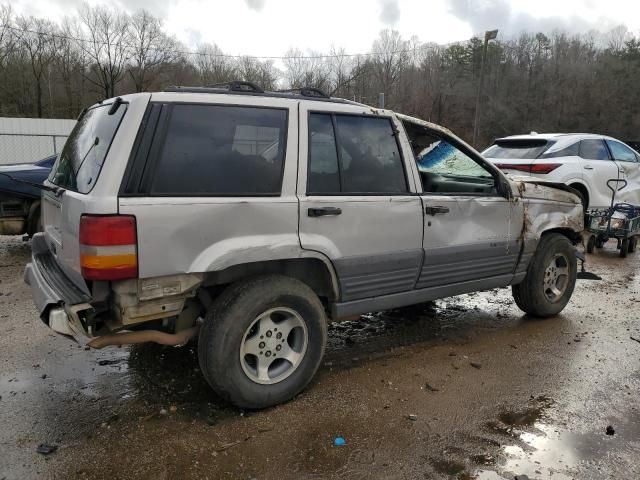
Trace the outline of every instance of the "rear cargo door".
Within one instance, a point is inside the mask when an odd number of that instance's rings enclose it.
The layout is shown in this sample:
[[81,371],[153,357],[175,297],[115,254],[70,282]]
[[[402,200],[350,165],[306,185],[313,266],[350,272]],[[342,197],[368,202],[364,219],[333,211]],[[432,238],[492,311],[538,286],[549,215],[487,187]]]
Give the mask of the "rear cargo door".
[[[117,214],[117,191],[119,183],[113,183],[114,178],[122,174],[127,159],[118,163],[124,152],[128,152],[140,121],[127,114],[131,106],[129,102],[119,100],[116,108],[112,101],[99,104],[88,109],[82,114],[64,146],[63,150],[53,166],[46,184],[58,188],[58,193],[43,191],[42,202],[42,214],[44,235],[49,251],[63,271],[78,287],[86,290],[86,285],[81,275],[79,237],[80,217],[84,214]],[[140,96],[137,101],[141,103],[139,110],[143,112],[147,98]],[[125,118],[131,121],[127,128],[120,128]],[[109,162],[111,168],[103,170],[103,166]]]
[[399,126],[395,117],[366,108],[329,103],[304,102],[300,106],[300,155],[298,181],[300,240],[303,248],[320,252],[332,260],[339,278],[342,302],[413,290],[422,260],[422,225],[421,202],[408,172],[399,142]]

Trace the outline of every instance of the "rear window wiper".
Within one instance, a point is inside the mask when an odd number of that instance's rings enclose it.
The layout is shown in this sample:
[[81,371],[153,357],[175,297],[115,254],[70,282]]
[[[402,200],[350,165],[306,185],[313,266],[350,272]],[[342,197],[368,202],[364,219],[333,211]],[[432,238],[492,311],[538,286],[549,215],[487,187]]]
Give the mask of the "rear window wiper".
[[58,195],[65,190],[60,187],[53,187],[46,185],[28,181],[16,178],[9,174],[8,173],[0,172],[0,175],[4,175],[13,181],[19,183],[32,186],[39,189],[52,192],[57,195]]

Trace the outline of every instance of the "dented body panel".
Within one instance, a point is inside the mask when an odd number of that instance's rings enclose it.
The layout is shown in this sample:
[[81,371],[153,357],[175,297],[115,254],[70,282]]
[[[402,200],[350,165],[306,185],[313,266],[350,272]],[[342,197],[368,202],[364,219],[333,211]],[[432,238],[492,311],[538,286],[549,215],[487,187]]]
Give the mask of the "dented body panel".
[[[66,192],[59,198],[45,194],[45,232],[39,242],[61,266],[59,282],[72,282],[91,300],[82,302],[84,316],[74,315],[72,333],[81,327],[88,336],[153,326],[171,334],[193,328],[195,320],[210,305],[212,298],[230,283],[267,272],[291,275],[310,285],[335,317],[392,308],[463,293],[518,283],[523,279],[541,236],[548,231],[561,231],[574,240],[582,229],[582,206],[569,187],[543,183],[540,179],[509,179],[445,128],[392,112],[349,103],[323,103],[305,99],[233,95],[157,93],[127,96],[128,110],[94,189],[89,193]],[[146,127],[143,120],[154,104],[190,103],[275,108],[288,112],[281,193],[251,196],[153,195],[151,189],[123,194],[128,174],[134,170],[139,138]],[[405,173],[407,190],[396,194],[307,195],[309,151],[309,115],[315,112],[371,116],[391,122]],[[464,148],[495,177],[495,190],[487,194],[447,195],[422,192],[421,177],[403,121],[416,123],[432,130]],[[80,216],[86,213],[135,216],[138,278],[111,282],[85,282],[80,273],[78,236]],[[27,269],[34,293],[44,320],[64,331],[65,297],[52,288],[43,295],[39,290],[46,288],[35,264]],[[311,213],[328,207],[340,213],[318,216]],[[445,214],[428,213],[439,207]]]

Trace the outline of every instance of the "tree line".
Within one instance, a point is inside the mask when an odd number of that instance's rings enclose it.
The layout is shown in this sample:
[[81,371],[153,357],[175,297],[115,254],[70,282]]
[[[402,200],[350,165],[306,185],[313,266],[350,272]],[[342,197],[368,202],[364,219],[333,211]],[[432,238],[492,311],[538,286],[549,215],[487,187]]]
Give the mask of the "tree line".
[[[9,5],[0,5],[0,116],[75,118],[83,108],[102,99],[133,92],[156,91],[171,85],[208,85],[235,80],[252,81],[266,90],[307,87],[317,87],[332,95],[377,106],[379,92],[385,94],[386,107],[444,125],[468,141],[472,138],[475,106],[482,60],[483,42],[479,37],[445,46],[421,42],[416,38],[405,39],[397,31],[382,30],[367,54],[352,55],[337,47],[323,53],[291,49],[278,59],[226,55],[216,44],[204,43],[191,50],[163,30],[161,20],[143,9],[132,14],[111,8],[83,4],[75,14],[57,23],[41,18],[16,15]],[[481,112],[478,147],[484,147],[496,137],[532,131],[595,132],[630,140],[640,140],[640,114],[635,110],[640,103],[640,38],[621,26],[606,33],[589,32],[578,36],[562,32],[542,33],[525,32],[513,38],[491,41],[486,54],[484,84],[480,97]]]

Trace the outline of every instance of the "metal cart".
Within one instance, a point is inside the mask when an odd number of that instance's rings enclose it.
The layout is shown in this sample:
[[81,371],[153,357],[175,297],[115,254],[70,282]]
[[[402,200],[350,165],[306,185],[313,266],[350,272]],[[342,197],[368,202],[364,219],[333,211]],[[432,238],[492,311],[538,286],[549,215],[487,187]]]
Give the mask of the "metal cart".
[[[627,180],[612,179],[607,181],[607,186],[612,192],[612,200],[610,208],[602,210],[591,209],[585,215],[585,222],[586,230],[591,233],[587,243],[587,253],[593,253],[595,248],[602,248],[605,243],[613,238],[617,239],[620,258],[625,258],[627,254],[635,252],[640,235],[640,206],[633,205],[626,203],[615,203],[615,194],[627,185]],[[616,183],[616,187],[611,187],[612,183]],[[622,187],[618,186],[622,183]]]

